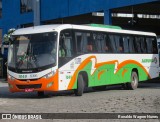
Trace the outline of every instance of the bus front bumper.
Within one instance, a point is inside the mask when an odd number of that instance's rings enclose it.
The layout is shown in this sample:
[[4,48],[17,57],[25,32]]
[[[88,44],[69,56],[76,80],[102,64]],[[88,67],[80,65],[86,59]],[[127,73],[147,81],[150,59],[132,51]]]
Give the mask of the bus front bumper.
[[55,74],[55,75],[49,78],[42,78],[44,77],[37,79],[31,80],[27,80],[26,78],[26,80],[10,79],[8,77],[8,83],[10,92],[25,92],[40,91],[58,91],[58,73]]

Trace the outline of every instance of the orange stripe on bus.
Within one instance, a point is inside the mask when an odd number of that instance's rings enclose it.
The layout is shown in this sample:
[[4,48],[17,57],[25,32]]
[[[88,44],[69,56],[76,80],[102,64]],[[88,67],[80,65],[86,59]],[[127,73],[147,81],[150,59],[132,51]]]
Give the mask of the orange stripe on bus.
[[104,69],[102,72],[101,70],[98,74],[98,79],[100,80],[101,75],[106,71]]
[[122,77],[124,77],[124,74],[129,70],[124,69],[122,73]]
[[129,64],[135,64],[142,68],[144,72],[148,75],[149,78],[151,78],[151,77],[147,71],[143,66],[143,65],[138,62],[134,60],[128,60],[124,61],[117,66],[117,70],[115,74],[122,68],[126,65]]
[[83,69],[89,62],[91,62],[92,57],[93,58],[97,59],[96,58],[95,56],[91,56],[89,57],[82,62],[79,66],[74,73],[70,82],[67,89],[68,89],[68,90],[73,88],[74,83],[76,82],[76,78],[79,71]]
[[96,64],[95,63],[95,68],[98,68],[107,64],[116,64],[114,63],[118,62],[118,60],[114,60],[112,61],[104,62]]

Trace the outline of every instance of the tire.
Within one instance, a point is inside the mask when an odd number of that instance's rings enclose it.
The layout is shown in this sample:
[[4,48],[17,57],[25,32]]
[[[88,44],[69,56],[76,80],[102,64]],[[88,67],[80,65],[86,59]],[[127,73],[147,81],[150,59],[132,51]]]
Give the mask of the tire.
[[77,89],[74,90],[75,95],[78,96],[82,96],[84,91],[84,82],[83,77],[80,73],[78,76],[77,85]]
[[38,91],[37,93],[38,97],[44,97],[44,91]]
[[127,87],[128,85],[128,89],[133,90],[135,90],[138,86],[139,79],[138,78],[137,72],[133,71],[132,70],[131,77],[131,81],[132,82],[128,83]]
[[98,91],[102,91],[106,90],[106,86],[95,86],[97,87],[92,87],[93,90]]

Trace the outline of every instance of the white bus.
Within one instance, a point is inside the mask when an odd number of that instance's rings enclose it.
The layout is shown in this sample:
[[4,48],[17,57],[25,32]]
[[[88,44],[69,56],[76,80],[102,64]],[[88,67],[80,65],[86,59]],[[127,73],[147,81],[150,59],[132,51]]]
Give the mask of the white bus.
[[9,47],[8,58],[8,80],[9,88],[11,92],[30,92],[37,91],[38,95],[43,95],[45,91],[53,91],[70,90],[74,90],[76,96],[82,96],[85,87],[92,87],[95,89],[105,89],[106,85],[120,84],[124,84],[128,89],[136,89],[138,85],[138,82],[158,77],[159,75],[158,66],[159,68],[159,58],[158,53],[156,36],[154,33],[124,30],[119,27],[113,26],[109,26],[93,24],[87,25],[79,25],[64,24],[60,25],[47,25],[25,28],[16,30],[13,34],[13,41]]

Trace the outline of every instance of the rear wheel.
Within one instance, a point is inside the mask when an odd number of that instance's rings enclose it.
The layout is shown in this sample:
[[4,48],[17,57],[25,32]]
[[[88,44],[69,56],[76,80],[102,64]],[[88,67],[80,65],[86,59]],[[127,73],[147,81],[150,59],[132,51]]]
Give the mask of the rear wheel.
[[78,76],[77,85],[77,89],[74,90],[75,95],[78,96],[82,96],[82,95],[84,91],[84,85],[85,87],[83,77],[80,73]]
[[132,71],[131,76],[131,82],[127,84],[128,88],[129,89],[133,90],[137,88],[138,86],[138,81],[139,81],[137,73],[138,72]]

